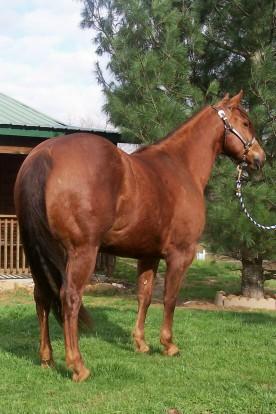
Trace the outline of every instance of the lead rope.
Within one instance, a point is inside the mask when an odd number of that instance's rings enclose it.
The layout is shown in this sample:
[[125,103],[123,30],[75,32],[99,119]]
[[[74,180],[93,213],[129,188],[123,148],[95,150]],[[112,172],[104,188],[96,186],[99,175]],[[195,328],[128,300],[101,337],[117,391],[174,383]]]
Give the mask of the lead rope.
[[253,219],[246,208],[244,203],[243,200],[241,189],[242,185],[242,177],[243,169],[246,165],[246,163],[240,163],[238,167],[238,176],[236,182],[236,196],[238,197],[241,207],[241,208],[250,221],[257,227],[263,230],[276,230],[276,225],[267,226],[260,224]]

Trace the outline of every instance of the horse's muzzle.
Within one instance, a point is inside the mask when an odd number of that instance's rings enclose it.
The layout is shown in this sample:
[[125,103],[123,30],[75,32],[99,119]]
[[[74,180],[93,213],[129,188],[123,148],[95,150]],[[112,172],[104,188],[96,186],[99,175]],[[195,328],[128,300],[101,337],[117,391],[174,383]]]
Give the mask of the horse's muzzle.
[[263,167],[265,159],[262,159],[258,156],[260,155],[255,155],[253,161],[253,162],[255,169],[259,170]]
[[251,157],[247,160],[249,169],[252,170],[261,170],[264,165],[266,157],[264,152],[262,151],[257,153],[256,152],[252,153]]

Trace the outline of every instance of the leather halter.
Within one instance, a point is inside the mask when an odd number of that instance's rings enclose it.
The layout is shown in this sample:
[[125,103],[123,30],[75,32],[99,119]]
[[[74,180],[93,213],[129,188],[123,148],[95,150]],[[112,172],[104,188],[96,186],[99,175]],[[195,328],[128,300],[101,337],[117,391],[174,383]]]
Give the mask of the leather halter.
[[244,150],[243,159],[244,161],[246,155],[249,151],[256,139],[254,136],[250,141],[246,140],[229,122],[224,110],[212,106],[212,107],[218,114],[218,115],[222,120],[224,124],[225,131],[224,146],[225,148],[225,143],[227,135],[230,132],[234,134],[242,143],[244,146]]
[[247,167],[246,156],[256,139],[254,136],[249,142],[231,125],[223,109],[219,109],[213,106],[212,107],[218,114],[218,116],[223,120],[225,130],[224,145],[225,146],[226,135],[230,132],[232,133],[243,143],[244,147],[243,160],[238,166],[238,176],[236,182],[236,195],[239,199],[241,207],[243,211],[250,221],[257,227],[263,230],[276,230],[276,225],[267,226],[259,223],[255,220],[252,217],[245,206],[242,195],[241,191],[243,170]]

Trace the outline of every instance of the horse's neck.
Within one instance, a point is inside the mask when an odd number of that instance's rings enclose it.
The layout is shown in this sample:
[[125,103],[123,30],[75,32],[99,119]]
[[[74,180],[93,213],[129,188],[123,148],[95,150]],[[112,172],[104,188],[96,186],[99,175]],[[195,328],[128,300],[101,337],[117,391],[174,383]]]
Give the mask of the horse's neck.
[[169,138],[159,144],[163,148],[180,168],[188,168],[196,181],[203,191],[209,179],[213,165],[217,155],[222,151],[222,143],[224,128],[223,124],[214,111],[209,107],[204,109],[172,134]]

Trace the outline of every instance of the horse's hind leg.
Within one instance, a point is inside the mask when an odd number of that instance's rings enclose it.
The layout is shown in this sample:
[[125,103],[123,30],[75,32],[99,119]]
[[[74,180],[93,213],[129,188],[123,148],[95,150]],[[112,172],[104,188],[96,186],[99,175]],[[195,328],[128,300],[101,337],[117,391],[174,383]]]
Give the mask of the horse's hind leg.
[[145,341],[144,334],[144,327],[147,311],[150,304],[152,295],[153,285],[154,278],[158,267],[159,259],[143,259],[138,261],[138,313],[135,327],[133,333],[133,335],[136,346],[137,351],[145,353],[149,351],[149,347]]
[[79,350],[78,341],[78,317],[83,291],[89,277],[94,270],[98,248],[86,245],[72,249],[69,253],[66,271],[66,279],[60,291],[63,312],[64,330],[66,357],[66,361],[68,368],[72,368],[73,372],[73,380],[77,382],[83,381],[90,375],[90,371],[85,367]]
[[172,336],[172,329],[174,313],[178,294],[180,289],[185,272],[192,261],[194,256],[195,250],[195,246],[190,246],[190,248],[183,251],[175,251],[171,253],[167,260],[167,271],[165,277],[164,306],[164,317],[161,331],[160,342],[165,348],[164,354],[170,356],[177,355],[179,351],[178,347],[173,343]]
[[36,304],[36,309],[39,323],[40,333],[40,347],[39,351],[41,363],[42,367],[51,367],[54,365],[52,353],[52,347],[50,342],[49,327],[49,323],[48,319],[51,305],[51,301],[52,299],[50,293],[49,295],[42,292],[37,284],[35,284],[34,291],[34,296]]

